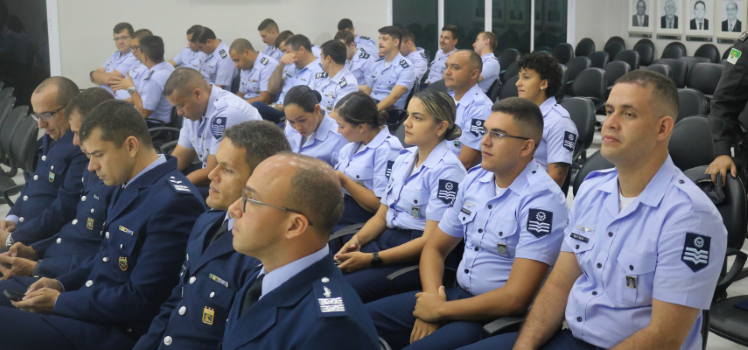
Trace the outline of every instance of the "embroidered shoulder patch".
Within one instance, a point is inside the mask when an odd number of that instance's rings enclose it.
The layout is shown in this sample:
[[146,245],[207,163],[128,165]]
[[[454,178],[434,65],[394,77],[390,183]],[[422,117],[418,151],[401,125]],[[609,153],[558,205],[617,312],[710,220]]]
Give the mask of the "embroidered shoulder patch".
[[425,59],[427,59],[427,54],[426,56],[425,52],[420,52],[421,57]]
[[340,87],[342,88],[346,86],[347,84],[346,80],[344,79],[346,78],[341,78],[341,80],[339,84]]
[[359,58],[366,59],[367,59],[371,56],[369,54],[362,50],[360,51],[363,51],[359,54]]
[[552,212],[540,209],[530,209],[528,215],[527,230],[537,238],[543,237],[551,233],[552,229],[552,224],[553,214]]
[[360,38],[366,40],[371,40],[371,38],[366,36],[363,36],[359,35]]
[[318,317],[336,317],[345,316],[348,314],[345,307],[343,298],[338,285],[335,281],[331,281],[328,277],[324,277],[321,279],[313,282],[315,294],[318,304]]
[[470,131],[474,136],[480,136],[485,134],[485,129],[483,124],[485,120],[483,120],[475,118],[471,120]]
[[741,51],[734,48],[732,48],[726,61],[732,64],[737,64],[738,59],[741,57],[742,53]]
[[320,72],[315,75],[316,80],[317,79],[320,79],[329,77],[329,74],[325,72]]
[[226,58],[227,56],[227,52],[226,54],[225,49],[224,51],[223,49],[219,51],[219,53],[222,58]]
[[175,180],[170,178],[169,183],[174,189],[176,191],[180,193],[191,193],[191,191],[189,187],[185,185],[182,184],[182,181]]
[[211,130],[212,134],[216,140],[222,138],[226,127],[227,118],[225,117],[214,117],[212,121]]
[[708,265],[709,259],[710,245],[711,237],[701,235],[694,233],[687,233],[686,236],[681,260],[694,272],[697,272],[704,268]]
[[441,200],[446,204],[451,206],[456,198],[457,193],[458,189],[458,182],[448,180],[440,179],[439,182],[438,190],[437,194],[437,198]]
[[401,60],[399,64],[400,64],[401,67],[406,68],[410,67],[410,66],[407,61],[403,59],[404,60]]
[[573,152],[575,147],[576,139],[577,141],[577,137],[578,136],[573,133],[566,131],[564,136],[563,143],[563,147],[568,150]]
[[388,161],[387,164],[385,175],[388,181],[391,175],[393,166],[394,165],[394,161]]
[[260,61],[261,64],[265,65],[270,61],[265,57],[263,57]]

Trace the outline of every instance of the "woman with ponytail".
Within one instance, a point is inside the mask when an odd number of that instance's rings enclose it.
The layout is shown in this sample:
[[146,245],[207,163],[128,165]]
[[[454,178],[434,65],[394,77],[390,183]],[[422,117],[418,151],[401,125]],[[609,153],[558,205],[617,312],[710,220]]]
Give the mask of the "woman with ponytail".
[[[457,139],[461,134],[460,127],[455,125],[455,105],[451,96],[435,90],[424,90],[415,94],[408,106],[409,115],[405,122],[405,143],[415,146],[402,151],[395,161],[377,213],[340,250],[335,257],[348,282],[352,285],[364,302],[369,302],[397,293],[385,279],[388,275],[404,267],[418,263],[423,246],[431,233],[438,225],[445,211],[452,203],[457,193],[459,184],[467,174],[460,160],[449,149],[448,142]],[[416,288],[420,282],[418,274],[410,274],[398,279],[398,284]]]
[[319,159],[334,167],[338,159],[338,153],[347,143],[344,137],[337,132],[336,122],[322,110],[319,104],[321,97],[320,93],[303,84],[291,88],[286,94],[283,102],[286,118],[285,135],[289,142],[293,151],[302,154]]

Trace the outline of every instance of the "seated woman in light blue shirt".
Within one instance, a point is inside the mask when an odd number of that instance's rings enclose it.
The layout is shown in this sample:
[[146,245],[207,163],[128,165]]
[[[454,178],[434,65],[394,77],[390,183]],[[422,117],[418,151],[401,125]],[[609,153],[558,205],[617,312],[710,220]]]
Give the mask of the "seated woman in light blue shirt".
[[286,94],[284,100],[286,123],[284,133],[290,144],[293,152],[302,154],[319,159],[334,167],[338,160],[338,153],[347,143],[344,137],[337,132],[337,123],[322,110],[319,104],[321,97],[320,93],[305,85],[298,85],[290,89]]
[[[444,213],[455,199],[459,184],[467,174],[463,165],[449,149],[448,142],[458,138],[461,134],[461,129],[455,125],[455,102],[449,95],[433,90],[425,90],[417,93],[411,100],[408,107],[409,115],[405,122],[405,143],[416,146],[401,151],[394,164],[377,213],[364,226],[335,256],[340,268],[346,275],[346,279],[354,288],[365,303],[396,293],[386,280],[387,275],[406,266],[418,263],[425,242],[438,225]],[[418,274],[402,279],[404,284],[418,285]]]
[[386,111],[377,111],[377,105],[371,97],[361,91],[344,96],[336,105],[330,116],[337,121],[338,131],[349,143],[339,152],[337,165],[335,169],[344,191],[344,199],[345,209],[342,217],[335,228],[335,231],[343,227],[368,221],[380,207],[380,198],[384,195],[389,175],[395,160],[403,148],[399,140],[390,134],[389,130],[386,126],[388,115]]

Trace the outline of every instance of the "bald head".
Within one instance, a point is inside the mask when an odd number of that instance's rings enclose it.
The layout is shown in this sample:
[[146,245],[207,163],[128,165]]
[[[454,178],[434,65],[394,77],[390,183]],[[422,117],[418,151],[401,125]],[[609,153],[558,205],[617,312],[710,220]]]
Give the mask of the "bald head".
[[199,88],[206,90],[210,87],[200,72],[191,68],[181,67],[174,70],[166,82],[163,91],[163,96],[171,96],[176,90],[179,96]]

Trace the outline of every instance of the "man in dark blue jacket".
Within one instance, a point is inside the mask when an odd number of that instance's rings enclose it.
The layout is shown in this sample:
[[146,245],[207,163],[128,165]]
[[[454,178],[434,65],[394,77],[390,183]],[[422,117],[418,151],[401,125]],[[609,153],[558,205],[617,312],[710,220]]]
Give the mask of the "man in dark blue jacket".
[[[115,187],[105,185],[97,176],[95,172],[90,172],[86,169],[83,174],[84,187],[81,193],[74,219],[63,226],[57,234],[28,246],[18,241],[6,253],[0,254],[0,271],[6,280],[0,282],[0,290],[6,289],[24,293],[29,286],[41,277],[56,278],[80,266],[95,255],[101,243],[101,234],[106,214],[107,205]],[[73,134],[73,144],[82,147],[77,135],[82,121],[94,107],[103,102],[114,98],[109,92],[99,87],[86,89],[74,97],[67,105],[64,113]],[[8,298],[0,298],[0,306],[12,307]]]
[[145,121],[134,108],[125,101],[105,101],[96,107],[82,123],[78,136],[90,158],[89,171],[97,171],[97,175],[107,186],[116,186],[107,209],[107,215],[102,232],[103,240],[98,252],[89,262],[56,279],[43,278],[30,286],[23,300],[13,303],[18,309],[0,308],[0,339],[5,349],[131,349],[139,337],[145,333],[160,307],[178,281],[178,273],[190,232],[196,220],[206,209],[196,189],[176,168],[176,158],[155,153]]
[[258,270],[259,260],[236,252],[232,245],[232,234],[227,234],[233,227],[227,211],[230,205],[241,198],[241,193],[253,169],[266,158],[284,151],[290,152],[291,148],[281,129],[274,124],[266,121],[247,121],[228,128],[215,154],[217,165],[208,176],[211,181],[209,195],[206,202],[212,209],[198,218],[187,245],[187,252],[180,276],[180,283],[173,289],[171,297],[161,308],[161,312],[152,322],[149,332],[140,339],[134,349],[198,349],[217,348],[223,336],[230,307],[244,283]]
[[240,200],[231,205],[229,212],[234,219],[233,246],[240,253],[258,258],[263,265],[243,287],[237,295],[230,312],[223,344],[223,350],[246,349],[379,349],[376,331],[360,299],[334,263],[327,244],[332,229],[342,215],[343,199],[339,181],[332,168],[320,160],[293,153],[285,153],[268,158],[257,167],[247,182]]
[[62,226],[73,219],[83,186],[81,178],[87,163],[87,158],[73,142],[73,136],[68,122],[64,117],[65,106],[79,91],[77,85],[69,79],[62,77],[52,77],[43,81],[35,90],[31,98],[32,112],[31,116],[37,121],[39,128],[45,131],[36,169],[27,180],[18,199],[4,220],[0,221],[0,250],[8,249],[16,242],[30,244],[50,236],[59,231]]

